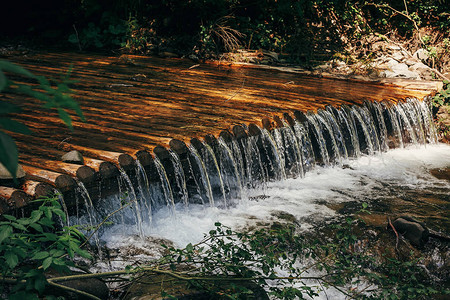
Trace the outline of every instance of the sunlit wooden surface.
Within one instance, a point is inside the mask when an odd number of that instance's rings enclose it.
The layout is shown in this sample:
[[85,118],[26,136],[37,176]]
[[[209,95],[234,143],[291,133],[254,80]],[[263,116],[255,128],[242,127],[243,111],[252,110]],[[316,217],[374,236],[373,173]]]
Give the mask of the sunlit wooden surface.
[[[139,150],[151,151],[158,144],[166,146],[172,137],[187,142],[194,137],[200,138],[208,134],[218,135],[220,131],[237,124],[254,122],[259,125],[263,117],[278,115],[295,110],[316,110],[330,104],[337,107],[343,104],[360,104],[364,100],[380,101],[387,100],[396,101],[411,96],[422,98],[430,92],[407,90],[396,87],[364,82],[310,77],[303,75],[251,68],[244,68],[202,63],[198,64],[186,59],[163,59],[154,57],[124,56],[119,57],[69,53],[48,53],[8,58],[36,74],[56,78],[73,66],[71,78],[77,81],[72,86],[75,98],[81,106],[88,122],[83,123],[73,114],[74,131],[67,129],[55,112],[42,110],[37,100],[22,96],[1,94],[0,99],[22,104],[23,111],[14,118],[24,123],[35,133],[31,136],[12,134],[18,145],[22,164],[73,175],[73,168],[59,164],[61,154],[72,149],[80,150],[87,159],[113,160],[121,153],[133,154]],[[21,78],[13,77],[21,82]]]

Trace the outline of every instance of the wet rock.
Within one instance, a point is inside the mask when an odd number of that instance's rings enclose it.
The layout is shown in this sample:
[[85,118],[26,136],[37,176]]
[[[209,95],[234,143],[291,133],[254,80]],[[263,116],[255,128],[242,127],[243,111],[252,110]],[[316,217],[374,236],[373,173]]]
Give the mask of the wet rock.
[[84,160],[82,155],[79,151],[75,150],[73,150],[63,155],[61,159],[64,162],[78,164],[84,164]]
[[430,170],[430,173],[435,177],[442,180],[446,180],[450,182],[450,167],[446,167],[448,168],[436,169],[434,169]]
[[406,239],[413,245],[417,247],[423,247],[428,240],[429,232],[424,223],[418,221],[410,217],[406,216],[403,216],[398,218],[392,223],[398,234],[400,234]]

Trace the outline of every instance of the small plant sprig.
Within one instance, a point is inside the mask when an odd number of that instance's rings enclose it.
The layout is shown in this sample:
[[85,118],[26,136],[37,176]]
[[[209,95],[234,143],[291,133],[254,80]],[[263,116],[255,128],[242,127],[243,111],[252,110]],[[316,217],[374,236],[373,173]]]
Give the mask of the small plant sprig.
[[432,102],[433,106],[438,107],[446,105],[450,105],[450,82],[446,80],[444,80],[443,83],[443,88],[432,98]]

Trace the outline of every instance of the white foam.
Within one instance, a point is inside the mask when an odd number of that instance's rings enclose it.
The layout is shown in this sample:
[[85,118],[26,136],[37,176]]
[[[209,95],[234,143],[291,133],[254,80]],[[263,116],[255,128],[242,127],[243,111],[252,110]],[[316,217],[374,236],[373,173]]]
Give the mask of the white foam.
[[[306,174],[304,178],[299,178],[270,183],[263,189],[252,191],[252,195],[265,195],[255,200],[242,200],[235,208],[223,209],[192,205],[188,209],[178,208],[175,213],[167,209],[162,209],[153,215],[151,224],[147,225],[144,229],[146,235],[170,240],[180,247],[184,247],[187,243],[200,241],[206,232],[214,228],[214,223],[218,221],[233,228],[243,228],[261,221],[269,221],[273,219],[273,212],[282,211],[292,214],[299,220],[303,218],[325,218],[333,215],[334,211],[328,208],[325,203],[364,199],[371,195],[375,187],[382,188],[381,182],[402,186],[414,186],[418,188],[424,188],[432,186],[449,187],[448,182],[436,179],[426,171],[430,169],[450,166],[450,145],[438,144],[418,147],[414,146],[404,149],[396,149],[373,156],[365,156],[355,160],[350,160],[343,163],[349,167],[319,167]],[[123,229],[119,230],[109,229],[103,237],[113,247],[112,240],[117,240],[117,236]],[[133,232],[133,228],[129,228],[124,231],[128,233]]]

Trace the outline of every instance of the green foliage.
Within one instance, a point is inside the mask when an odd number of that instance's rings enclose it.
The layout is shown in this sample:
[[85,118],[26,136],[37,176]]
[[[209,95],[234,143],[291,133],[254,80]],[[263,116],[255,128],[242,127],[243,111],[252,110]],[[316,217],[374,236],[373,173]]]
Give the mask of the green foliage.
[[68,41],[73,44],[78,45],[82,49],[102,49],[117,48],[125,46],[126,39],[129,34],[129,26],[126,21],[119,19],[109,12],[104,12],[101,17],[99,22],[89,22],[86,27],[82,28],[79,32],[77,31],[69,36]]
[[90,259],[90,254],[84,250],[80,249],[81,242],[84,238],[83,234],[74,226],[65,226],[59,230],[56,220],[60,219],[62,223],[66,223],[66,216],[56,197],[51,197],[34,201],[40,206],[31,212],[29,217],[18,218],[12,215],[2,215],[0,223],[0,269],[3,283],[7,277],[13,286],[9,293],[9,299],[38,299],[38,296],[43,294],[47,281],[44,275],[46,271],[52,270],[61,273],[67,273],[70,267],[75,265],[71,260],[77,255]]
[[438,107],[446,105],[450,105],[450,82],[446,80],[444,80],[443,83],[443,88],[432,98],[432,102],[433,106]]
[[[299,235],[294,227],[290,225],[273,224],[270,229],[262,229],[245,233],[236,232],[219,223],[215,224],[216,228],[210,231],[200,243],[194,245],[189,244],[183,249],[164,246],[170,252],[158,264],[158,269],[169,268],[174,276],[182,275],[190,287],[208,294],[213,298],[245,299],[254,297],[259,287],[263,287],[272,297],[280,299],[300,299],[316,296],[322,287],[334,287],[350,298],[361,299],[421,299],[427,299],[439,293],[449,294],[449,290],[444,288],[433,281],[418,260],[404,261],[388,257],[374,257],[369,248],[364,251],[357,250],[355,246],[360,238],[354,233],[354,227],[360,222],[348,217],[344,222],[333,226],[335,237],[331,243]],[[311,287],[311,282],[317,283],[318,287]],[[309,285],[304,281],[309,280]]]
[[[85,121],[83,114],[77,102],[72,99],[71,94],[72,92],[68,85],[74,82],[69,79],[71,71],[70,69],[66,74],[61,76],[60,80],[49,80],[42,76],[37,76],[20,66],[4,60],[0,60],[0,93],[14,93],[25,94],[41,101],[44,109],[54,109],[58,111],[59,116],[70,129],[72,129],[71,117],[66,110],[74,110],[81,119]],[[25,125],[11,118],[8,114],[20,112],[20,107],[16,104],[4,101],[0,101],[0,161],[11,174],[15,177],[18,164],[18,151],[14,141],[5,131],[14,132],[24,134],[30,134],[31,132]],[[24,84],[16,84],[4,74],[8,73],[25,77],[37,81],[38,85]]]

